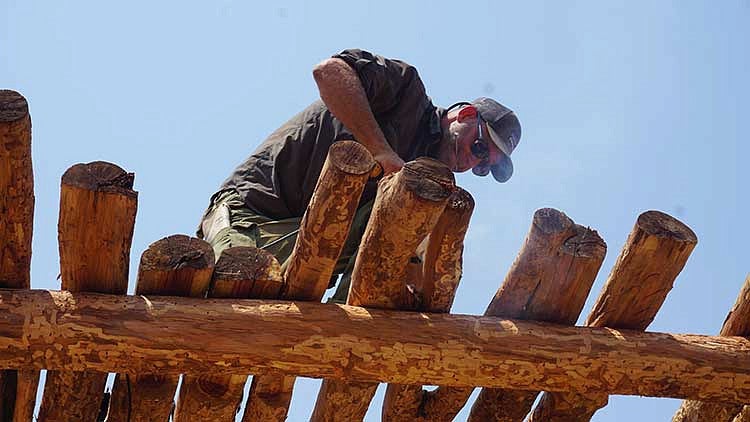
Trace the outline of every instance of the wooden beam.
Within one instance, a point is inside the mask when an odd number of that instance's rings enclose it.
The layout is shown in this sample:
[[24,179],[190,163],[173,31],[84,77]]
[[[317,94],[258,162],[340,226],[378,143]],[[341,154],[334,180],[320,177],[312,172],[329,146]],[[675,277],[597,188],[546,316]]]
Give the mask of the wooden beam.
[[[136,295],[162,295],[196,297],[204,297],[211,281],[214,267],[214,249],[205,241],[183,235],[172,235],[151,244],[141,256],[135,290]],[[125,374],[117,374],[113,386],[106,422],[144,422],[154,420],[168,421],[173,405],[173,400],[179,378],[179,374],[141,373],[132,376]]]
[[[339,141],[331,146],[310,202],[303,217],[294,248],[285,271],[286,284],[281,298],[317,302],[322,299],[350,230],[364,187],[375,164],[371,154],[362,144],[352,141]],[[295,378],[282,375],[254,376],[243,418],[243,422],[260,421],[285,421],[291,399]]]
[[[267,251],[253,247],[239,247],[227,248],[221,255],[216,265],[212,287],[207,296],[213,298],[253,298],[262,299],[278,297],[284,286],[281,267],[276,258]],[[244,387],[248,377],[247,373],[225,375],[212,375],[184,374],[180,388],[174,416],[174,422],[203,421],[233,421],[242,401]],[[249,348],[255,347],[248,344]]]
[[[606,245],[595,231],[577,225],[562,212],[548,207],[536,211],[522,248],[486,311],[484,315],[551,321],[571,325],[579,314],[606,253]],[[487,414],[489,418],[511,418],[520,414],[521,420],[529,409],[537,393],[526,391],[486,390],[480,407],[473,411],[473,415]],[[425,393],[422,409],[424,420],[452,420],[466,403],[474,388],[440,386],[437,390]]]
[[[720,422],[745,421],[750,421],[747,416],[742,414],[743,406],[739,404],[714,402],[706,402],[689,400],[683,402],[673,418],[673,422],[712,421]],[[720,332],[720,336],[750,336],[750,275],[748,275],[740,291],[735,304],[728,314]]]
[[590,327],[574,327],[493,317],[390,311],[339,305],[299,302],[106,295],[54,291],[0,290],[0,317],[4,328],[0,333],[0,368],[141,373],[244,374],[277,371],[306,377],[393,383],[496,387],[529,390],[594,392],[750,403],[750,340],[740,337],[653,333]]
[[[444,210],[427,239],[421,270],[417,276],[416,290],[420,293],[416,309],[428,312],[445,313],[450,311],[462,273],[462,264],[463,244],[475,203],[473,197],[464,189],[457,187],[449,199]],[[420,418],[420,413],[426,392],[421,385],[388,384],[382,410],[382,417],[384,421],[416,420]]]
[[[379,184],[371,216],[361,242],[352,275],[352,282],[347,301],[351,305],[387,309],[395,309],[408,306],[410,302],[405,280],[407,265],[418,244],[430,233],[437,222],[455,186],[455,180],[449,168],[437,160],[421,158],[405,164],[399,172],[386,176]],[[311,420],[316,421],[343,421],[362,420],[377,387],[376,383],[357,382],[349,383],[327,379],[322,383]]]
[[[587,326],[638,330],[643,331],[653,320],[697,243],[697,236],[688,226],[668,215],[657,211],[648,211],[639,216],[586,322]],[[585,396],[574,393],[544,393],[528,420],[538,422],[570,422],[590,420],[595,412],[607,404],[608,398],[606,392]]]
[[[0,215],[0,287],[9,288],[30,288],[30,272],[34,203],[33,174],[31,151],[31,120],[26,99],[17,92],[9,90],[0,90]],[[28,421],[32,419],[39,376],[38,371],[0,372],[1,385],[0,392],[0,414],[3,420]]]
[[[71,291],[125,294],[127,290],[130,250],[137,206],[137,193],[132,190],[134,176],[114,164],[103,162],[94,162],[86,164],[78,164],[68,169],[62,177],[58,234],[62,288]],[[95,420],[99,412],[107,376],[107,372],[60,372],[48,371],[39,417],[39,421],[76,420]]]

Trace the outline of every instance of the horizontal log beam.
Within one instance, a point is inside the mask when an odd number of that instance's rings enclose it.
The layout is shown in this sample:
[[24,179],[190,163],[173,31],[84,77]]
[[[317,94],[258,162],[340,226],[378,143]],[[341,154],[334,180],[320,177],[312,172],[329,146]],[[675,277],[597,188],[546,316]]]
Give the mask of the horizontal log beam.
[[602,391],[617,394],[750,403],[750,340],[740,337],[648,333],[604,328],[576,327],[477,316],[432,314],[368,309],[357,307],[298,302],[167,297],[124,296],[37,290],[0,290],[0,368],[143,373],[261,373],[276,371],[308,377],[392,383],[498,387],[529,390],[566,391],[573,384],[583,393]]

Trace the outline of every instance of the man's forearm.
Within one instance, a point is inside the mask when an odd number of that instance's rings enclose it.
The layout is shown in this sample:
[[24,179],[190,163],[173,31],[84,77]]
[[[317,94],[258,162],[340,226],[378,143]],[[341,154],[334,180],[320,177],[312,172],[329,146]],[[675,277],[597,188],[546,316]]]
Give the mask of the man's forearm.
[[328,108],[345,126],[351,130],[357,141],[363,144],[373,155],[377,161],[383,165],[385,160],[400,160],[388,143],[374,116],[369,104],[365,91],[357,74],[347,63],[340,59],[333,58],[326,60],[315,67],[313,71],[313,75],[318,86],[321,98]]

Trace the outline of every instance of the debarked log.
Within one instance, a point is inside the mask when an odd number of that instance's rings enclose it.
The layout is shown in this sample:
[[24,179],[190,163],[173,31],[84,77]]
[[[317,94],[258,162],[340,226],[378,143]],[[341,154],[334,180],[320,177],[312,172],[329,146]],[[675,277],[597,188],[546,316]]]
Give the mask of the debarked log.
[[391,383],[497,387],[529,390],[594,392],[735,402],[750,402],[750,341],[744,338],[680,334],[649,333],[604,328],[572,327],[488,317],[392,311],[303,302],[106,295],[60,291],[1,290],[0,301],[0,368],[141,373],[261,373],[276,371],[307,377]]

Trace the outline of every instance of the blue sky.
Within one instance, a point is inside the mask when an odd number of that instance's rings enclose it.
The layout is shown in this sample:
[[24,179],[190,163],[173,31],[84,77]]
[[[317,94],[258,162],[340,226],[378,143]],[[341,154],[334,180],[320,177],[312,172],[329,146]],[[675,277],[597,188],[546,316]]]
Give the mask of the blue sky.
[[[345,48],[357,47],[410,62],[417,67],[436,105],[487,95],[517,110],[525,132],[514,157],[516,172],[511,182],[502,185],[467,174],[458,176],[458,183],[473,193],[477,206],[466,241],[465,271],[453,312],[482,314],[521,246],[535,209],[554,206],[578,223],[596,228],[608,244],[608,254],[582,316],[588,312],[639,213],[655,208],[680,219],[694,229],[700,241],[649,331],[716,334],[748,271],[749,206],[745,160],[750,153],[743,118],[748,113],[750,53],[750,1],[694,2],[641,1],[595,2],[431,2],[429,6],[405,1],[351,2],[242,2],[227,0],[208,2],[59,2],[0,0],[0,87],[18,90],[28,98],[32,116],[36,203],[32,271],[32,287],[59,289],[56,232],[61,174],[73,163],[109,160],[135,173],[140,199],[132,252],[131,291],[138,259],[149,243],[174,233],[192,233],[209,197],[227,175],[266,135],[318,96],[310,71],[317,62]],[[669,420],[679,400],[615,397],[593,421]],[[306,420],[317,393],[317,380],[299,380],[288,420]],[[379,420],[380,391],[366,420]]]

